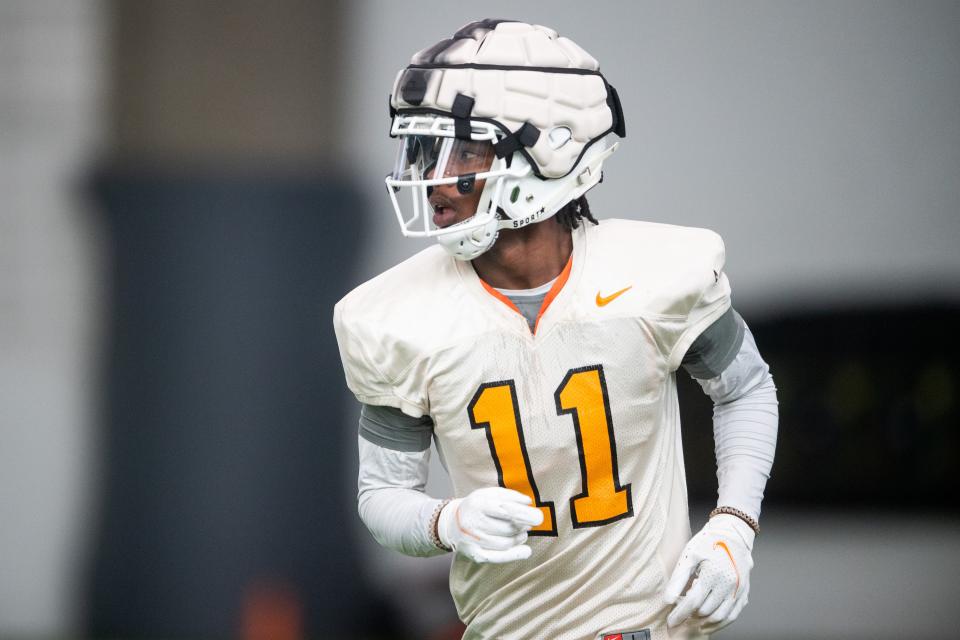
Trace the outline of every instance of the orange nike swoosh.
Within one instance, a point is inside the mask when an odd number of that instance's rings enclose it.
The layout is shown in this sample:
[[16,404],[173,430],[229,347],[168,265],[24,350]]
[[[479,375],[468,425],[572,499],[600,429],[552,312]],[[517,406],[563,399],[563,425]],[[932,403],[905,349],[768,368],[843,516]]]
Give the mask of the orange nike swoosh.
[[716,541],[713,546],[715,548],[719,547],[723,549],[726,553],[732,564],[736,575],[736,579],[735,596],[738,591],[740,583],[740,576],[739,571],[735,562],[733,558],[732,554],[726,544],[722,541]]
[[610,295],[605,297],[601,295],[599,291],[597,292],[596,299],[596,303],[599,308],[605,306],[618,297],[633,287],[631,285],[620,290]]
[[460,519],[459,504],[455,513],[455,518],[458,529],[463,533],[475,539],[479,540],[480,538],[471,531],[465,528],[462,524]]

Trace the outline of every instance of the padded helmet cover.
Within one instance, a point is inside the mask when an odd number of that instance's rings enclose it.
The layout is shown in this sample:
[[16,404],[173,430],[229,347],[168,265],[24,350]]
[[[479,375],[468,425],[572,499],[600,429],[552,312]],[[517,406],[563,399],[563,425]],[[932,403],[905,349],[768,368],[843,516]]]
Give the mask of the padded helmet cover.
[[[495,123],[506,135],[518,131],[527,123],[546,135],[539,135],[534,143],[520,149],[540,178],[553,179],[568,175],[576,166],[588,146],[612,132],[624,137],[625,133],[622,114],[616,92],[600,73],[598,61],[572,41],[547,27],[519,22],[487,19],[466,25],[453,36],[415,54],[409,66],[398,73],[391,97],[391,110],[397,113],[434,113],[451,116],[459,93],[474,99],[470,119]],[[558,128],[569,129],[569,140],[565,134],[559,137],[548,135]]]

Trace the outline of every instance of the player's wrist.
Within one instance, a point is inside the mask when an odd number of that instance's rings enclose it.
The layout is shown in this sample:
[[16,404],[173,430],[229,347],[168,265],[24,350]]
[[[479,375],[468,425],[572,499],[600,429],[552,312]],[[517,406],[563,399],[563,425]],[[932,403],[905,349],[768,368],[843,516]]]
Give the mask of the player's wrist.
[[747,512],[737,508],[729,506],[718,506],[710,512],[708,518],[711,519],[720,515],[727,515],[732,516],[740,520],[744,523],[752,530],[755,535],[759,535],[760,529],[757,519]]
[[713,532],[722,532],[735,539],[739,539],[747,548],[751,550],[756,536],[755,530],[746,522],[742,519],[734,515],[727,513],[714,513],[710,518],[707,525]]
[[438,504],[432,515],[429,527],[430,539],[437,548],[447,552],[455,550],[448,533],[448,529],[452,514],[455,510],[460,501],[459,499],[447,499],[438,503]]

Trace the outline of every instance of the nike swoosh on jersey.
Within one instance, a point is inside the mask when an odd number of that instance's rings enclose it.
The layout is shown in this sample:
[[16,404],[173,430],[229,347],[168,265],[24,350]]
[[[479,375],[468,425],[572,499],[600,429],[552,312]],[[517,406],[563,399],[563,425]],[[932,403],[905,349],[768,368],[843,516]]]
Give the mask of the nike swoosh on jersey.
[[596,297],[596,304],[599,308],[605,306],[621,295],[633,287],[631,285],[620,290],[610,295],[605,297],[598,291]]

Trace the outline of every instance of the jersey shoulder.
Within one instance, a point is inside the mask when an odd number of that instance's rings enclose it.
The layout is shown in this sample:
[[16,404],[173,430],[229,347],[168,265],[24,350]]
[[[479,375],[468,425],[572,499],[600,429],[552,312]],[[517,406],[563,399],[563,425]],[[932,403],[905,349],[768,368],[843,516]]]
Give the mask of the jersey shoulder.
[[340,300],[334,307],[334,323],[336,329],[350,331],[362,339],[383,340],[389,337],[414,342],[437,336],[439,327],[450,327],[458,310],[454,302],[460,294],[460,281],[452,258],[437,245],[422,251],[355,288]]
[[620,219],[609,219],[589,228],[593,243],[604,253],[609,253],[613,257],[630,262],[656,262],[664,268],[682,268],[688,262],[713,261],[724,253],[724,244],[720,235],[709,229],[643,221]]
[[439,246],[430,246],[356,287],[344,296],[335,306],[353,311],[372,311],[384,306],[392,306],[414,303],[416,298],[426,293],[424,285],[428,284],[425,274],[433,274],[429,282],[434,285],[442,284],[440,280],[449,275],[456,275],[451,268],[447,274],[450,263],[448,257]]
[[687,315],[709,288],[719,283],[724,270],[725,252],[723,240],[716,232],[706,229],[642,221],[611,219],[592,227],[588,239],[588,271],[598,285],[605,288],[631,286],[635,292],[631,297],[640,308],[636,312],[660,315]]
[[418,417],[426,410],[421,400],[413,399],[416,389],[401,389],[405,385],[411,386],[416,364],[444,345],[455,341],[476,322],[476,314],[470,314],[466,293],[453,259],[438,245],[426,249],[357,287],[341,299],[334,307],[334,327],[348,386],[363,403],[394,406]]

